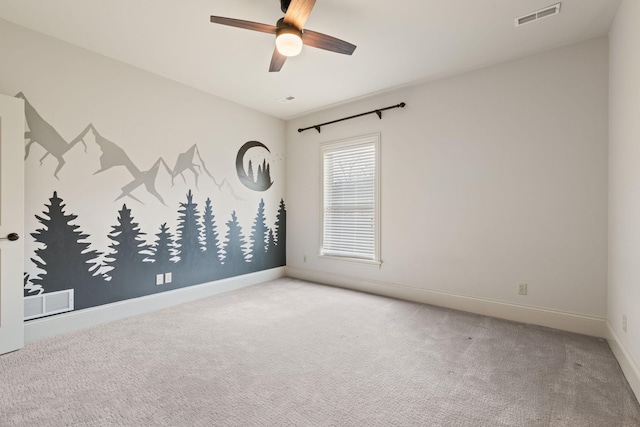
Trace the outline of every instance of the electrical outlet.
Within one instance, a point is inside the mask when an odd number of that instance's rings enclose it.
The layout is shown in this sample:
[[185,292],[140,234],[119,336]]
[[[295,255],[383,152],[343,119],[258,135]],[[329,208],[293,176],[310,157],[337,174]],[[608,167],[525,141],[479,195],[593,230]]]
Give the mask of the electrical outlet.
[[519,283],[519,295],[527,295],[527,284],[525,283]]
[[622,328],[625,333],[627,332],[627,318],[626,314],[623,314],[622,321]]

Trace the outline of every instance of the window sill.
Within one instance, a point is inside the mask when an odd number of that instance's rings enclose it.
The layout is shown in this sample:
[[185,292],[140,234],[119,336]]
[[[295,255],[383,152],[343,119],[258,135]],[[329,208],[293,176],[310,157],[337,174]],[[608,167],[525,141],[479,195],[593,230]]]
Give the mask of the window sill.
[[318,258],[330,261],[337,261],[350,263],[361,264],[367,266],[376,268],[381,269],[382,261],[380,260],[372,260],[357,258],[343,256],[339,256],[318,254]]

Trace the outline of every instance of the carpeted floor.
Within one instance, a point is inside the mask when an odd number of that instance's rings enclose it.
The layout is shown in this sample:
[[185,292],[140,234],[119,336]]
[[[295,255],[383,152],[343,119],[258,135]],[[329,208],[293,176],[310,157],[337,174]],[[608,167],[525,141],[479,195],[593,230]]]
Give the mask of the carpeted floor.
[[498,426],[640,426],[640,407],[605,340],[308,283],[293,279],[282,279],[30,344],[23,350],[0,357],[0,426]]

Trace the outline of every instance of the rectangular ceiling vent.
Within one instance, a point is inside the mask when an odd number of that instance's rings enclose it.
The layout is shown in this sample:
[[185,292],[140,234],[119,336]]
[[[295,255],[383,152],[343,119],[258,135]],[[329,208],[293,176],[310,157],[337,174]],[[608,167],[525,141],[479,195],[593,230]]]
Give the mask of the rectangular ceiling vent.
[[74,289],[70,289],[61,291],[41,294],[33,296],[24,297],[24,320],[28,320],[68,311],[74,310]]
[[560,13],[561,3],[556,4],[532,13],[515,19],[515,25],[516,27],[554,15]]

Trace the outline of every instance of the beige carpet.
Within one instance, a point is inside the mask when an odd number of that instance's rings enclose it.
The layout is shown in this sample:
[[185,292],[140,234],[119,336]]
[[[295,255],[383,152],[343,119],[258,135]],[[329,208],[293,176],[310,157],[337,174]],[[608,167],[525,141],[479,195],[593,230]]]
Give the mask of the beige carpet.
[[0,357],[0,426],[466,426],[640,426],[640,408],[605,340],[303,282],[295,279],[281,279],[31,344],[23,350]]

